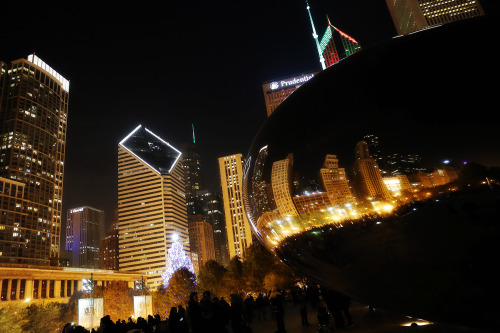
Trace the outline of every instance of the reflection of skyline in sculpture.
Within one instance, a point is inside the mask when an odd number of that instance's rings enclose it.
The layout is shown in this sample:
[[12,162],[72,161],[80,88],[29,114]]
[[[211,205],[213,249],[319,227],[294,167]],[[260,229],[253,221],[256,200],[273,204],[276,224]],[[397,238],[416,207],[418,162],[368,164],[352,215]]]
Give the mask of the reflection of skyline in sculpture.
[[[463,35],[473,35],[483,42],[500,28],[497,19],[484,17],[442,26],[388,41],[384,44],[364,50],[319,74],[284,101],[260,129],[248,154],[253,163],[261,147],[268,146],[268,155],[264,173],[266,183],[274,163],[293,153],[293,169],[288,174],[302,183],[302,190],[292,192],[295,204],[300,199],[304,207],[297,217],[283,217],[276,209],[255,217],[255,208],[248,215],[262,244],[301,275],[316,283],[378,308],[439,323],[481,328],[496,329],[498,286],[493,264],[498,256],[498,205],[500,178],[497,145],[491,140],[500,133],[497,113],[490,111],[495,102],[494,87],[484,81],[484,73],[498,73],[498,61],[490,54],[470,54],[476,67],[472,69],[462,67]],[[384,193],[371,201],[354,187],[355,145],[369,134],[382,136],[384,144],[373,151],[380,157],[374,159],[385,186],[391,200],[382,200]],[[336,155],[340,168],[345,168],[351,192],[357,201],[351,207],[326,207],[325,200],[327,192],[319,177],[328,154]],[[252,193],[246,193],[247,206],[254,207]],[[308,206],[304,197],[306,188],[310,194]],[[459,116],[473,109],[471,117]],[[432,80],[424,73],[437,74]],[[251,178],[245,177],[249,191]],[[433,57],[426,57],[430,49]],[[361,144],[357,152],[364,152]],[[248,175],[253,173],[250,165]]]
[[323,167],[320,171],[321,175],[321,179],[324,187],[327,192],[332,205],[345,204],[349,203],[353,203],[354,198],[350,190],[348,182],[344,168],[339,168],[338,160],[336,155],[326,155]]
[[271,179],[274,198],[278,210],[281,216],[286,217],[294,217],[299,215],[293,203],[292,197],[291,184],[292,184],[291,177],[293,166],[293,155],[289,154],[286,159],[280,160],[273,163],[272,168],[272,174]]
[[[326,154],[321,168],[317,173],[319,180],[311,179],[305,188],[296,184],[298,173],[293,167],[293,154],[289,154],[285,159],[272,162],[271,184],[267,184],[264,172],[264,166],[269,154],[268,146],[262,147],[257,155],[252,175],[253,214],[259,217],[255,226],[265,241],[273,247],[277,246],[287,237],[301,232],[332,223],[339,227],[346,222],[350,223],[365,216],[388,215],[396,208],[413,201],[427,198],[430,194],[427,190],[431,187],[445,185],[457,179],[457,172],[451,166],[441,167],[429,174],[419,171],[411,175],[397,174],[383,177],[377,162],[370,154],[369,146],[363,139],[355,145],[355,157],[350,180],[344,167],[339,167],[338,155]],[[275,202],[275,208],[271,207],[271,202]],[[454,190],[453,185],[447,190]],[[268,191],[270,186],[273,191]]]
[[354,183],[361,200],[364,200],[374,198],[380,198],[387,201],[391,196],[386,186],[382,180],[382,176],[377,163],[370,155],[367,143],[364,140],[357,143],[355,151],[356,159],[353,168]]

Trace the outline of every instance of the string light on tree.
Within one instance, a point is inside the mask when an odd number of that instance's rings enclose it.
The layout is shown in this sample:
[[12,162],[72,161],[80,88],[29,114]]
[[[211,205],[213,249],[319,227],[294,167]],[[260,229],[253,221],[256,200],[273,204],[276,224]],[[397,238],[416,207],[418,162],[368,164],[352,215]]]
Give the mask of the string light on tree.
[[168,251],[167,256],[166,269],[162,275],[164,287],[168,287],[169,281],[175,271],[181,268],[185,268],[194,274],[194,269],[193,264],[183,249],[183,245],[179,242],[179,238],[177,234],[174,234],[173,237],[174,242],[172,246]]

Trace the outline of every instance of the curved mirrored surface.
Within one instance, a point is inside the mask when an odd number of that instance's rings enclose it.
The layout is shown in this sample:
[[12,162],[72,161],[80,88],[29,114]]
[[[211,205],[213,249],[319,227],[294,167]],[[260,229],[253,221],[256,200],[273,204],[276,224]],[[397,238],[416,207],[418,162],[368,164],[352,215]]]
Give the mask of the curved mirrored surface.
[[499,306],[495,303],[499,295],[494,266],[500,252],[497,245],[500,198],[500,149],[500,121],[496,87],[490,80],[497,80],[498,68],[494,54],[476,47],[490,44],[489,37],[500,31],[495,18],[483,18],[460,22],[397,38],[359,52],[321,72],[294,92],[273,112],[257,134],[247,157],[244,180],[246,210],[256,236],[271,251],[296,270],[313,280],[364,302],[425,319],[475,327],[494,327]]

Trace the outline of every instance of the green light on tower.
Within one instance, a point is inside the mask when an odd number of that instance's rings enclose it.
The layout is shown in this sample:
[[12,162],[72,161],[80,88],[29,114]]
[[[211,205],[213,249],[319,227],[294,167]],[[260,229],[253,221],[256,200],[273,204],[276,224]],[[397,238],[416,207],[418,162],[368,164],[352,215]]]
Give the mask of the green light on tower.
[[193,143],[195,143],[195,137],[194,128],[194,124],[192,124],[192,128],[193,138]]

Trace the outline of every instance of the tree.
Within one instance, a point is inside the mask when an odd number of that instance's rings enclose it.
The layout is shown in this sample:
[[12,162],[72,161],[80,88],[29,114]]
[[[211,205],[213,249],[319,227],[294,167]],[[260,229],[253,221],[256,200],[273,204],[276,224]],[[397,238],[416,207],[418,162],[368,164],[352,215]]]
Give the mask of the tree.
[[0,308],[0,325],[1,331],[10,332],[21,332],[23,326],[27,324],[26,313],[27,315],[27,310],[25,306],[20,304],[13,304],[4,308]]
[[[128,287],[128,283],[125,281],[111,281],[106,287],[102,288],[102,295],[104,303],[104,313],[110,316],[111,321],[115,321],[118,319],[125,319],[129,317],[134,314],[133,295],[133,290]],[[100,292],[96,290],[96,294]]]
[[243,262],[243,271],[246,282],[246,288],[250,290],[257,291],[265,289],[263,283],[265,276],[272,271],[277,264],[277,260],[272,253],[270,253],[260,242],[254,242],[246,251],[245,259]]
[[235,257],[231,258],[227,266],[226,281],[227,288],[229,289],[230,293],[236,293],[240,290],[245,288],[246,282],[243,276],[243,266],[242,262],[238,256],[233,256]]
[[231,293],[227,290],[225,280],[227,271],[224,267],[214,260],[209,260],[201,267],[198,275],[199,289],[204,291],[207,290],[211,291],[212,295],[219,297],[222,296],[226,296]]
[[162,275],[164,287],[168,287],[169,281],[174,273],[181,268],[185,268],[194,274],[194,268],[192,263],[188,256],[183,249],[183,245],[176,239],[168,251],[167,256],[166,269]]
[[65,323],[61,320],[61,303],[52,302],[47,304],[32,304],[26,308],[26,317],[27,321],[22,325],[23,330],[36,333],[40,333],[53,332],[58,329],[60,330]]
[[156,314],[160,315],[161,319],[164,320],[168,318],[170,309],[169,304],[167,297],[166,288],[162,285],[161,285],[153,292],[152,293],[152,302],[153,310]]
[[181,305],[186,307],[188,302],[189,302],[190,294],[195,291],[197,283],[195,275],[189,269],[182,267],[175,271],[171,278],[168,286],[166,289],[166,297],[167,301],[171,307]]

